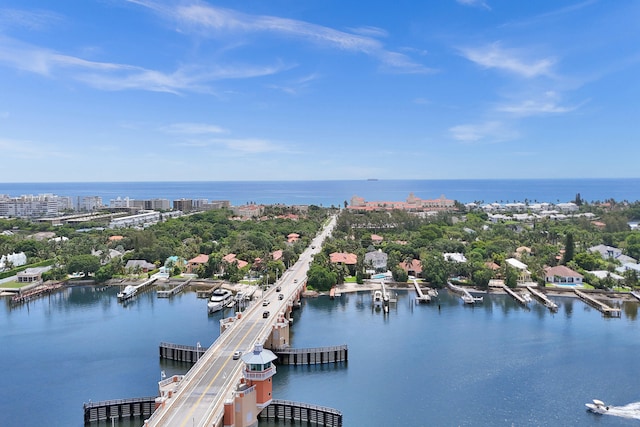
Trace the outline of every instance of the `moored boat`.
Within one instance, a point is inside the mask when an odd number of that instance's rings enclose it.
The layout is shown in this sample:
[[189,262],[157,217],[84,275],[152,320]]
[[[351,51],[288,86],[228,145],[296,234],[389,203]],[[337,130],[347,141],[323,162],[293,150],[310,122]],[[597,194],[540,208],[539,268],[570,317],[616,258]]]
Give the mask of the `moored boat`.
[[136,291],[136,287],[132,285],[127,285],[122,292],[117,293],[117,297],[119,301],[123,301],[128,299],[134,296]]
[[210,299],[207,305],[208,312],[213,313],[223,309],[228,304],[233,301],[233,293],[228,290],[219,288],[214,290]]

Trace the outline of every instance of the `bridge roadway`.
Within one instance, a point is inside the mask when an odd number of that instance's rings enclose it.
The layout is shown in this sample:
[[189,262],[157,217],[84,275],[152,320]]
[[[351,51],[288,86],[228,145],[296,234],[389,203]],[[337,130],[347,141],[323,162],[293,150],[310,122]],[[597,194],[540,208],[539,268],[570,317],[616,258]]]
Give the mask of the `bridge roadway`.
[[[261,299],[255,302],[243,313],[241,318],[215,341],[185,376],[174,395],[148,419],[146,426],[198,427],[221,425],[224,408],[224,401],[232,396],[232,392],[242,376],[242,360],[233,360],[232,356],[235,351],[251,352],[256,342],[264,343],[271,331],[279,312],[285,310],[288,303],[305,283],[307,273],[312,256],[319,252],[324,239],[331,233],[336,223],[336,218],[332,217],[325,227],[313,240],[310,246],[301,255],[299,259],[278,281],[276,285],[281,287],[281,291],[276,293],[274,285],[261,298],[269,300],[269,305],[263,308]],[[263,318],[263,311],[269,311],[269,317]],[[278,293],[284,294],[284,299],[278,300]]]

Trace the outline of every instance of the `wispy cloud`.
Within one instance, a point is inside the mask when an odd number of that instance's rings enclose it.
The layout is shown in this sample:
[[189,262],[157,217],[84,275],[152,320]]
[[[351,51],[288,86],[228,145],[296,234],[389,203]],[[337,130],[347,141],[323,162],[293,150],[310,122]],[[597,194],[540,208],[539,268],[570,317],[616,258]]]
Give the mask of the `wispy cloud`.
[[484,8],[484,9],[491,10],[490,6],[483,0],[455,0],[460,4],[468,6]]
[[179,93],[183,91],[210,92],[209,83],[219,80],[249,78],[270,75],[290,68],[282,63],[269,66],[215,66],[209,67],[188,65],[180,67],[172,72],[165,72],[132,65],[87,60],[34,46],[11,39],[0,37],[0,62],[18,69],[52,77],[61,72],[67,77],[99,89],[116,91],[134,89],[161,92]]
[[364,54],[376,58],[388,68],[398,72],[427,73],[433,70],[414,61],[404,54],[386,49],[377,38],[387,34],[384,30],[374,27],[363,27],[347,32],[299,20],[271,16],[247,14],[230,9],[217,7],[198,1],[193,1],[186,4],[179,4],[172,7],[150,0],[128,0],[128,1],[151,9],[161,14],[166,18],[177,22],[181,31],[194,33],[206,37],[213,37],[229,34],[256,33],[268,33],[309,42],[323,47]]
[[55,24],[62,21],[63,17],[53,12],[44,10],[29,10],[31,11],[16,9],[4,8],[0,10],[0,30],[3,29],[12,27],[17,28],[25,28],[32,31],[40,31],[46,29]]
[[197,135],[210,134],[215,134],[228,133],[227,130],[219,126],[210,124],[202,123],[175,123],[161,128],[162,131],[173,134]]
[[458,125],[450,128],[449,131],[452,138],[458,141],[467,143],[490,142],[500,142],[514,139],[519,136],[517,132],[511,129],[504,123],[500,121],[487,121],[482,123]]
[[569,113],[581,107],[586,101],[576,105],[567,106],[560,103],[560,97],[555,91],[548,91],[541,96],[534,99],[525,99],[514,103],[504,104],[497,107],[496,111],[510,114],[521,117],[540,115],[559,114]]
[[305,90],[309,86],[311,82],[319,78],[319,74],[313,73],[291,81],[287,82],[283,84],[274,84],[268,85],[269,88],[281,91],[291,95],[296,95]]
[[280,152],[284,151],[284,147],[269,140],[257,138],[210,138],[206,139],[192,139],[176,144],[178,146],[196,148],[223,147],[228,151],[218,151],[218,154],[256,154],[274,152]]
[[500,42],[496,42],[491,44],[479,47],[459,49],[463,57],[485,68],[494,68],[506,71],[519,76],[527,78],[532,78],[540,76],[552,76],[552,68],[556,61],[554,58],[548,57],[540,59],[532,59],[532,54],[522,49],[511,49],[503,48]]

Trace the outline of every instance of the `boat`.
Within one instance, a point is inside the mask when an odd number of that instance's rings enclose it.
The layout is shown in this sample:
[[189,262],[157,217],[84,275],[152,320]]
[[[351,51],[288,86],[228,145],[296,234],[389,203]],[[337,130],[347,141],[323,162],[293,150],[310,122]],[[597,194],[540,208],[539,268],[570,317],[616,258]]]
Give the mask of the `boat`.
[[136,292],[136,286],[131,285],[127,285],[124,289],[124,290],[118,293],[117,297],[119,301],[124,301],[134,296]]
[[228,303],[233,301],[233,293],[228,290],[219,288],[214,290],[210,299],[207,305],[208,311],[209,313],[213,313],[223,309]]
[[373,303],[375,308],[381,308],[382,306],[383,299],[382,292],[379,290],[375,290],[377,291],[374,291],[373,299]]
[[603,401],[597,399],[593,399],[592,403],[586,403],[585,405],[588,409],[590,411],[594,413],[603,414],[607,413],[609,411],[610,407],[606,405]]

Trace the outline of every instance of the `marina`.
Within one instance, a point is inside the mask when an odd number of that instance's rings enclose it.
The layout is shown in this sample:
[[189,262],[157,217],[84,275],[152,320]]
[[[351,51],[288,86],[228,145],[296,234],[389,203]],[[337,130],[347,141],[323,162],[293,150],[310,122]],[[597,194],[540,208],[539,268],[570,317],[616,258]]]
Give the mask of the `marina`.
[[484,302],[484,297],[480,296],[481,297],[474,297],[468,290],[463,287],[455,285],[451,282],[447,282],[447,286],[450,290],[459,295],[460,299],[466,304],[471,305]]

